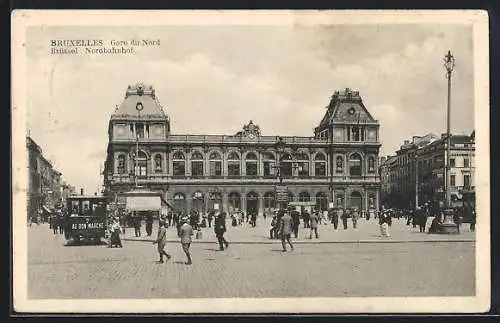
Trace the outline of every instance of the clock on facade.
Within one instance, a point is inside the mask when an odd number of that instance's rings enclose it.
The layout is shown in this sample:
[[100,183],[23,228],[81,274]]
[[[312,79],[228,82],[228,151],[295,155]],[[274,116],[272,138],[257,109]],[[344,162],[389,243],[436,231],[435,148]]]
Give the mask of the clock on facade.
[[255,137],[256,136],[252,133],[251,132],[248,136],[249,139],[254,139]]
[[350,115],[354,115],[355,113],[355,109],[356,108],[353,107],[349,108],[348,113]]

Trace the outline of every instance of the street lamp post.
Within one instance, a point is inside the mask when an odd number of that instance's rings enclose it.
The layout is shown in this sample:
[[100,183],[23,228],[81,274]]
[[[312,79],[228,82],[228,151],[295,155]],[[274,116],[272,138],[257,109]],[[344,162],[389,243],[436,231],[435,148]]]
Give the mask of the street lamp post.
[[459,233],[458,227],[456,225],[453,220],[455,210],[451,206],[451,198],[450,175],[450,163],[451,141],[450,127],[451,109],[451,77],[455,64],[455,59],[449,50],[444,59],[444,64],[447,74],[447,121],[446,144],[445,173],[445,203],[443,213],[444,217],[443,221],[440,225],[440,233]]

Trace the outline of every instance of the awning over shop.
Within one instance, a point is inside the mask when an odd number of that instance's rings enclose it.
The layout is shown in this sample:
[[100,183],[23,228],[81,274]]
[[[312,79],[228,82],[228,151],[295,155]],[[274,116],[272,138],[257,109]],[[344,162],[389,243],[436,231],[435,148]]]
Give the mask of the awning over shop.
[[161,211],[161,200],[160,196],[128,196],[126,203],[126,209],[132,211]]

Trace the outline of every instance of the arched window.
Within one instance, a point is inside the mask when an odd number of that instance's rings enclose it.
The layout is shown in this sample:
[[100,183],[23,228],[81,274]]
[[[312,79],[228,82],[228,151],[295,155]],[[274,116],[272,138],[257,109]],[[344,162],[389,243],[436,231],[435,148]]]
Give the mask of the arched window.
[[344,169],[344,160],[343,156],[338,155],[336,158],[336,172],[339,173],[343,173]]
[[120,154],[118,157],[117,164],[117,170],[118,174],[125,174],[126,172],[126,157],[124,154]]
[[264,193],[264,211],[266,215],[268,214],[272,214],[273,210],[275,207],[275,193],[271,191]]
[[291,155],[287,153],[283,153],[280,159],[280,168],[281,176],[284,177],[291,177],[293,168],[292,165],[293,161]]
[[297,168],[297,173],[299,177],[305,177],[309,176],[309,156],[305,153],[299,153],[295,156]]
[[355,191],[351,193],[349,199],[349,203],[348,207],[352,208],[356,208],[359,211],[363,210],[363,206],[362,195],[360,192],[356,191]]
[[326,176],[326,156],[322,153],[317,153],[315,157],[315,176],[319,176],[321,177]]
[[204,200],[204,196],[203,192],[199,191],[198,191],[194,193],[192,197],[193,201],[193,208],[200,213],[204,212],[205,211],[204,208],[205,205]]
[[275,173],[274,168],[276,159],[273,153],[268,152],[264,152],[262,155],[263,161],[263,165],[264,177],[274,177]]
[[327,210],[328,204],[328,199],[327,194],[323,192],[320,192],[316,194],[316,205],[318,209],[318,210],[322,211]]
[[368,159],[368,172],[373,173],[375,172],[375,157],[373,156],[369,156]]
[[228,156],[228,176],[240,176],[240,159],[239,155],[235,152],[230,152]]
[[308,192],[304,191],[300,193],[299,192],[298,200],[299,198],[299,202],[309,202],[310,200],[310,196]]
[[237,192],[231,192],[228,196],[229,212],[231,213],[236,211],[236,209],[241,210],[241,195]]
[[147,177],[147,156],[145,152],[139,150],[136,161],[137,162],[136,167],[136,176],[144,178],[145,177]]
[[362,166],[362,161],[361,157],[358,153],[354,153],[350,155],[349,160],[349,172],[350,176],[361,176],[362,174],[362,169],[361,164]]
[[185,157],[183,153],[179,151],[178,151],[173,154],[172,162],[173,168],[173,176],[185,176]]
[[202,177],[204,174],[204,155],[197,151],[191,155],[191,175],[194,177]]
[[249,152],[246,156],[246,175],[249,176],[254,176],[254,177],[258,175],[258,159],[257,155],[253,152]]
[[218,177],[222,176],[222,160],[221,156],[219,152],[214,151],[209,155],[210,163],[210,176],[214,176]]
[[246,210],[247,214],[256,213],[260,212],[259,211],[258,194],[255,192],[248,192],[246,196]]
[[174,203],[174,212],[179,212],[183,214],[186,214],[187,212],[187,202],[184,194],[179,192],[177,193],[175,193],[173,197]]
[[163,159],[161,155],[162,154],[156,154],[154,159],[155,165],[155,173],[161,173],[163,170]]

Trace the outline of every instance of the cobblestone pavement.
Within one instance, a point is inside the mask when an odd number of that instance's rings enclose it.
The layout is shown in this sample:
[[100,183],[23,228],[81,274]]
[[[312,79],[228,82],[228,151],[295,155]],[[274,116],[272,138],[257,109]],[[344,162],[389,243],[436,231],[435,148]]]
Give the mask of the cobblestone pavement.
[[[473,296],[475,292],[475,242],[448,241],[419,243],[351,243],[297,244],[293,252],[282,253],[280,243],[233,244],[225,251],[219,252],[215,243],[196,243],[192,245],[193,265],[184,265],[184,255],[178,243],[167,243],[167,249],[174,257],[166,264],[156,264],[157,256],[156,247],[145,241],[124,241],[124,249],[109,248],[105,245],[66,246],[63,235],[54,235],[45,223],[39,226],[29,227],[28,258],[28,295],[29,299],[116,298],[182,298],[223,297],[296,297],[423,296]],[[230,228],[229,237],[233,238],[236,231]],[[410,230],[409,235],[420,235]]]
[[[319,231],[320,239],[309,239],[310,233],[310,229],[304,228],[302,223],[299,230],[299,235],[296,241],[301,243],[334,242],[351,242],[355,241],[366,242],[371,242],[375,241],[384,242],[419,241],[475,241],[475,233],[469,230],[469,224],[461,224],[461,235],[447,235],[420,233],[418,227],[406,226],[406,219],[394,219],[391,229],[391,238],[385,238],[381,236],[377,218],[369,220],[362,219],[358,221],[357,229],[354,229],[350,220],[348,222],[348,229],[344,230],[341,223],[336,231],[333,224],[319,225]],[[265,220],[261,217],[257,223],[256,227],[252,228],[248,223],[244,223],[242,226],[232,227],[227,220],[227,229],[226,238],[234,243],[275,243],[269,239],[270,219]],[[126,233],[121,237],[126,240],[152,240],[156,237],[158,225],[155,221],[153,228],[153,233],[150,238],[146,236],[144,221],[141,230],[141,237],[135,237],[135,233],[133,228],[126,228]],[[211,242],[216,240],[213,228],[202,228],[202,238],[193,242]],[[167,231],[168,240],[173,242],[178,240],[175,227],[169,227]],[[432,218],[428,218],[427,228],[431,225]]]

